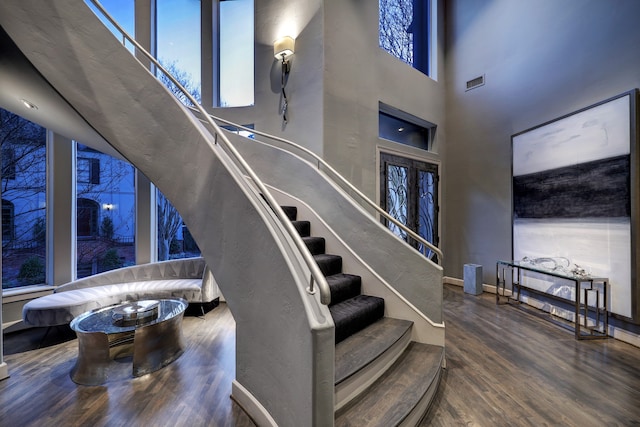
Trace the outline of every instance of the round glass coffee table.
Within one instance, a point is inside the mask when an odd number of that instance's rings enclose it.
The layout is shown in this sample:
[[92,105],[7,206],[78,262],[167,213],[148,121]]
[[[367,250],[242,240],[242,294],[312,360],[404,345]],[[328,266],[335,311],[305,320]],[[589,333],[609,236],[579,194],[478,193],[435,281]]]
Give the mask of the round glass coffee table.
[[182,319],[188,304],[184,299],[159,299],[127,302],[89,311],[74,318],[70,325],[77,335],[79,350],[75,367],[71,370],[71,377],[74,382],[85,385],[100,385],[107,381],[115,357],[132,354],[133,358],[132,376],[137,377],[158,370],[180,357],[185,348],[182,330]]

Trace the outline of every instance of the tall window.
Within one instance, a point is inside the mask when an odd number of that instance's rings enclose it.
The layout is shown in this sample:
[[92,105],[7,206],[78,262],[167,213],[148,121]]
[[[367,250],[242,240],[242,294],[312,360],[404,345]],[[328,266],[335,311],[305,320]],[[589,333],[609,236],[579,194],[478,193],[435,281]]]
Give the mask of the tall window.
[[430,0],[379,0],[379,41],[380,47],[399,59],[427,75],[429,74],[429,16]]
[[78,278],[121,267],[135,264],[134,238],[135,234],[135,203],[134,168],[129,163],[122,161],[78,143],[77,154],[77,186],[76,190],[77,224],[77,274]]
[[231,107],[248,106],[254,104],[254,0],[235,0],[231,1],[219,1],[219,31],[218,36],[219,58],[219,92],[218,107]]
[[[200,0],[174,0],[170,1],[158,1],[156,9],[157,15],[157,57],[161,64],[200,102],[201,84],[201,9]],[[157,76],[177,95],[176,89],[163,75]],[[184,100],[184,104],[190,104]]]
[[[215,107],[232,107],[249,106],[254,104],[254,0],[213,0],[213,15],[205,34],[211,29],[214,56],[213,75],[202,76],[201,13],[201,0],[157,0],[155,4],[156,56],[159,61],[197,101],[201,102],[201,82],[203,78],[213,82],[213,102]],[[151,14],[135,18],[134,0],[102,0],[101,3],[110,15],[132,36],[135,32],[135,23],[137,19],[147,20]],[[186,106],[191,104],[165,76],[159,73],[158,77]],[[100,13],[95,12],[105,25],[122,41],[122,35]],[[90,0],[85,0],[92,9],[96,9]],[[124,44],[133,52],[133,46],[129,43]],[[210,52],[206,52],[206,57],[210,57]]]
[[0,109],[0,140],[2,151],[2,224],[3,228],[2,251],[2,289],[37,284],[45,283],[45,244],[46,216],[45,211],[46,189],[46,134],[45,129],[13,113]]

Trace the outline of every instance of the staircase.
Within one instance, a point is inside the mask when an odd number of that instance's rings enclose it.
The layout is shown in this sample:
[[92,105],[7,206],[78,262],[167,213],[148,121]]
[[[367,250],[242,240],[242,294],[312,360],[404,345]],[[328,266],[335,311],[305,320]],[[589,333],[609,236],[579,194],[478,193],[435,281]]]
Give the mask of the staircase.
[[329,285],[331,293],[330,311],[335,324],[335,426],[416,426],[427,412],[434,397],[439,383],[444,354],[443,347],[411,342],[412,321],[384,317],[384,299],[374,296],[362,295],[362,277],[342,272],[342,256],[325,253],[325,238],[311,235],[311,222],[297,219],[297,208],[293,206],[282,206],[319,266]]
[[[232,134],[205,128],[121,43],[85,4],[69,0],[22,0],[18,2],[0,2],[0,25],[24,55],[47,87],[86,123],[160,188],[180,212],[194,235],[236,319],[236,369],[231,394],[260,425],[304,426],[357,425],[416,425],[427,409],[437,385],[443,363],[444,325],[442,314],[442,269],[391,235],[379,222],[347,197],[320,170],[294,154]],[[354,258],[363,266],[360,291],[353,284],[359,280],[347,275],[323,252],[321,240],[307,238],[334,287],[332,309],[322,305],[319,296],[304,292],[310,278],[286,232],[269,214],[268,207],[257,198],[257,181],[304,203],[320,215],[351,251],[341,253],[350,269]],[[260,179],[246,179],[245,160]],[[230,156],[232,136],[234,148],[243,147],[239,156]],[[333,236],[325,235],[329,249],[334,250]],[[377,297],[362,297],[361,290]],[[385,313],[399,319],[384,318]]]

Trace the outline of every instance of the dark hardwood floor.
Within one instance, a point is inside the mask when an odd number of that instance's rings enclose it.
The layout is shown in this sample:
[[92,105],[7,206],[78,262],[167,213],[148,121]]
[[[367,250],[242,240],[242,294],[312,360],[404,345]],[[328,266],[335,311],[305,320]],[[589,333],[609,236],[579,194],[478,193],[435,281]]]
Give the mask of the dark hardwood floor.
[[184,316],[183,329],[187,348],[182,356],[167,367],[142,377],[131,378],[131,358],[122,359],[107,383],[102,386],[79,386],[71,381],[69,374],[77,355],[77,341],[73,332],[67,327],[56,328],[49,332],[42,348],[36,350],[45,332],[44,328],[5,335],[5,360],[9,367],[10,378],[0,381],[0,426],[173,426],[255,426],[252,422],[230,398],[232,380],[235,376],[235,324],[226,304],[222,304],[202,317]]
[[[616,340],[576,341],[572,332],[509,305],[496,306],[493,295],[474,296],[463,294],[462,288],[445,286],[445,306],[447,367],[433,407],[421,426],[623,426],[640,425],[640,349]],[[165,368],[141,378],[130,378],[130,360],[123,359],[116,375],[106,385],[97,387],[77,386],[68,376],[77,356],[77,342],[68,328],[56,328],[49,333],[40,349],[36,349],[45,333],[43,328],[5,335],[5,360],[9,365],[10,378],[0,381],[0,426],[252,426],[251,420],[229,399],[234,372],[235,334],[234,322],[224,303],[202,317],[184,317],[184,334],[189,347],[178,360]]]
[[511,305],[495,305],[495,295],[486,293],[481,296],[465,295],[460,287],[444,286],[447,367],[435,403],[421,426],[625,426],[640,425],[640,349],[612,338],[600,340],[582,341],[575,340],[573,332],[544,319],[525,312]]

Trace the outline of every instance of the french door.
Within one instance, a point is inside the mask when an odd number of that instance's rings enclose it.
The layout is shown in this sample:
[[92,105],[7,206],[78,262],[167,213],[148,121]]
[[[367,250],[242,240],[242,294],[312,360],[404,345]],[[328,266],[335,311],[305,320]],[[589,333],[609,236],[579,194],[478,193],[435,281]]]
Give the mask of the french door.
[[[438,217],[439,213],[438,196],[439,177],[437,164],[380,152],[380,199],[381,207],[397,220],[437,247],[439,243],[438,228]],[[383,223],[394,233],[422,252],[424,252],[423,244],[409,237],[406,232],[388,220],[383,219]],[[435,254],[427,250],[427,256],[434,258]]]

